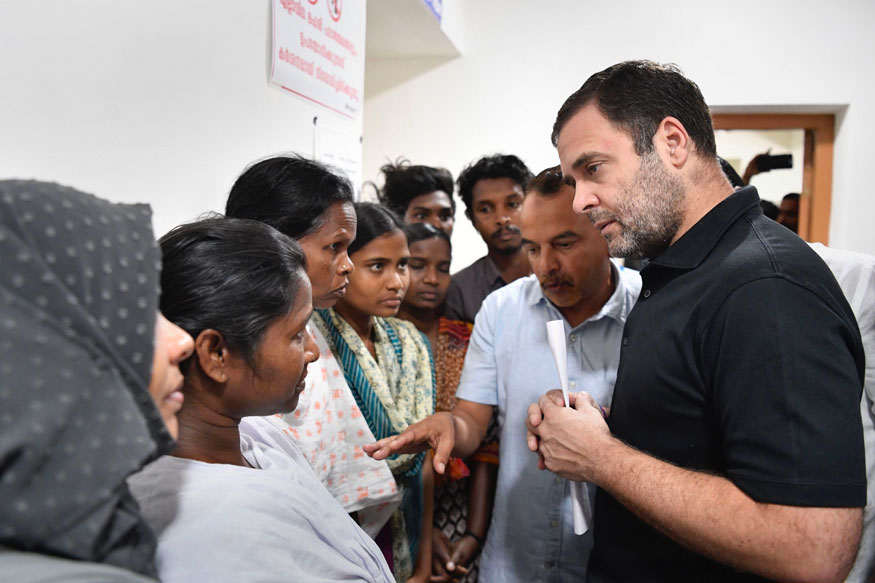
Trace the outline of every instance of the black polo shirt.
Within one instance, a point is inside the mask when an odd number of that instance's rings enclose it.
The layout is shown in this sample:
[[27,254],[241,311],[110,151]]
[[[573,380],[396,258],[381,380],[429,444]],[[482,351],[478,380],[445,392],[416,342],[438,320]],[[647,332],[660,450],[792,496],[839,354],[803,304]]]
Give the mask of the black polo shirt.
[[[756,190],[748,186],[725,199],[642,271],[643,286],[639,300],[627,320],[609,424],[613,434],[635,448],[679,466],[725,476],[755,501],[798,506],[845,507],[866,506],[866,482],[860,410],[865,358],[855,318],[829,268],[798,236],[762,215]],[[589,564],[589,581],[690,581],[759,580],[691,552],[644,523],[600,488],[595,501],[594,547]]]

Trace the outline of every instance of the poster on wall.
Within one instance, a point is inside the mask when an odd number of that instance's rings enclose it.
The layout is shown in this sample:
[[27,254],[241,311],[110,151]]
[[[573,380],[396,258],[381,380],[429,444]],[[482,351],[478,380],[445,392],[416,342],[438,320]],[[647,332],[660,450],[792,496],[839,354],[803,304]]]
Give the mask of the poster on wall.
[[358,119],[362,110],[364,75],[364,52],[366,0],[273,0],[273,31],[270,82],[278,87],[349,119]]

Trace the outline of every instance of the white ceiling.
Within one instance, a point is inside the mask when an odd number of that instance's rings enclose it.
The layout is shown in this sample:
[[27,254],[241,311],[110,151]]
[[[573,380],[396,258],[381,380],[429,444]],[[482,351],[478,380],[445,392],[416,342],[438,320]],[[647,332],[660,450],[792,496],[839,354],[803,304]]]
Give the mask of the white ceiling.
[[443,31],[438,20],[422,0],[367,0],[366,48],[366,59],[394,59],[432,57],[456,57],[461,54]]

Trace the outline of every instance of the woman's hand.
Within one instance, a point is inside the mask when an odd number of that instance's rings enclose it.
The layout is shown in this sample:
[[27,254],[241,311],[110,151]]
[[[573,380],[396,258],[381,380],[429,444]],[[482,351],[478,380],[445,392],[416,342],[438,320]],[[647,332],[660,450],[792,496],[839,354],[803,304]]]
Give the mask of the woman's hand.
[[470,535],[466,534],[455,542],[453,546],[453,551],[449,560],[446,565],[449,573],[455,578],[460,578],[467,574],[470,568],[470,564],[477,555],[480,550],[480,543],[477,539]]
[[432,560],[432,574],[429,580],[432,583],[449,583],[451,580],[451,574],[447,572],[446,565],[449,561],[453,550],[452,544],[440,529],[434,527],[432,537],[432,551],[433,555]]
[[429,579],[430,583],[447,583],[463,578],[470,571],[470,564],[480,550],[480,543],[475,537],[466,534],[454,543],[448,541],[441,530],[435,529],[433,535],[433,570],[432,575]]

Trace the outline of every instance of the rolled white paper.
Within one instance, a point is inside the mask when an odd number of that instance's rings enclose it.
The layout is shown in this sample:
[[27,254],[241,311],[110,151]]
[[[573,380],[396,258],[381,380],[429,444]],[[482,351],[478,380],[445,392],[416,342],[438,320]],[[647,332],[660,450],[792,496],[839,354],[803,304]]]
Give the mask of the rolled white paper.
[[[546,322],[548,342],[552,352],[559,376],[561,389],[563,393],[566,408],[570,405],[568,389],[567,361],[564,323],[563,319]],[[569,481],[571,486],[574,531],[576,535],[581,535],[587,532],[592,519],[590,506],[585,483]]]

